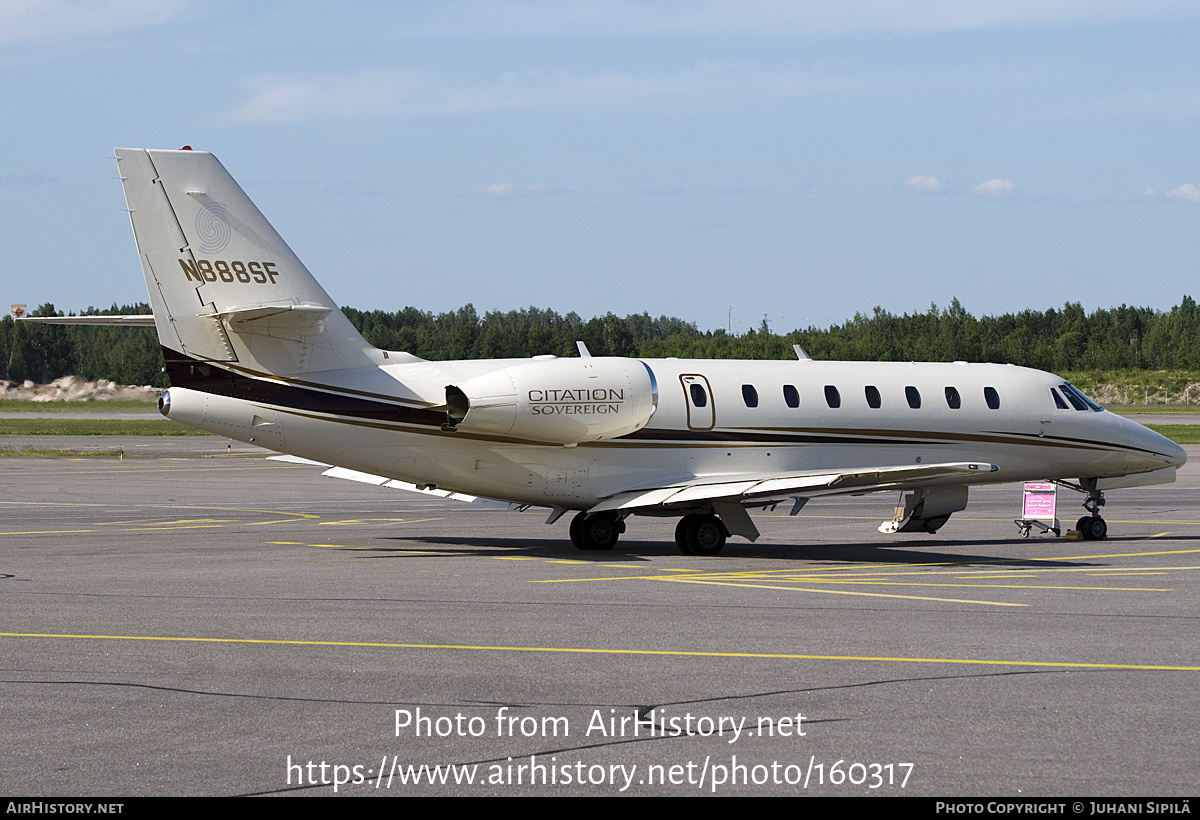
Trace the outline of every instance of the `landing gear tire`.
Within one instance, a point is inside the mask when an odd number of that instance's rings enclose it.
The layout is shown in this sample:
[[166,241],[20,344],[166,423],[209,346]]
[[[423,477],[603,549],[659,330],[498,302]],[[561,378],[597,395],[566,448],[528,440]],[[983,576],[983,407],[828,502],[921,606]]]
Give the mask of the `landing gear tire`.
[[692,519],[698,516],[693,515],[686,515],[679,520],[675,532],[675,541],[681,553],[688,555],[694,554],[688,540],[688,530]]
[[582,525],[586,517],[586,513],[581,512],[572,518],[570,525],[570,538],[573,544],[579,549],[583,550],[587,548],[583,539],[582,530]]
[[689,514],[681,519],[676,528],[676,542],[681,552],[687,555],[699,555],[706,556],[719,554],[725,545],[727,534],[724,524],[717,515],[705,514]]
[[624,530],[624,524],[612,513],[600,513],[589,516],[586,512],[580,512],[572,520],[570,527],[571,540],[580,550],[595,551],[611,550]]
[[1077,530],[1085,540],[1105,540],[1107,536],[1107,524],[1104,519],[1098,516],[1083,516],[1077,523]]
[[1106,504],[1103,494],[1098,488],[1098,480],[1094,478],[1080,480],[1080,489],[1089,496],[1082,505],[1090,514],[1079,519],[1076,529],[1085,540],[1105,540],[1107,536],[1107,524],[1100,514],[1100,508]]
[[724,524],[717,515],[701,515],[688,530],[688,541],[695,555],[716,555],[720,553],[725,545],[727,536]]

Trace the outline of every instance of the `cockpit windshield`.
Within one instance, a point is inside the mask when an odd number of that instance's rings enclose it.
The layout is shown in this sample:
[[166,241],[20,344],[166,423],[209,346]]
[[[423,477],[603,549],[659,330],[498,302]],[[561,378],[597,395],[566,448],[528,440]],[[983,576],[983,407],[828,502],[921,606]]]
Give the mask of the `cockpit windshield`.
[[1068,383],[1062,383],[1059,388],[1067,399],[1076,410],[1090,410],[1101,413],[1104,409],[1082,393],[1079,389]]

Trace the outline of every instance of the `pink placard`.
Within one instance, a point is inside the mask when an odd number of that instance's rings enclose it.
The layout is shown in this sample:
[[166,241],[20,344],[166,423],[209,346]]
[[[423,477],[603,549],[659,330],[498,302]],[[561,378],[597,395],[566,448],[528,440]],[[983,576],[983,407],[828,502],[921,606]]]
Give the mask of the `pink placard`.
[[1027,482],[1025,485],[1022,517],[1026,519],[1053,520],[1056,515],[1056,485],[1048,482]]

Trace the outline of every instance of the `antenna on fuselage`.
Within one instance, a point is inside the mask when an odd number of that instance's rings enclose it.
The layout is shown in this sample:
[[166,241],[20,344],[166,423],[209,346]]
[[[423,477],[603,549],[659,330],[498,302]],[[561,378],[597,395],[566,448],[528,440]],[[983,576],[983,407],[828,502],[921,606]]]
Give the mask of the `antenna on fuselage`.
[[799,361],[811,360],[811,356],[808,355],[806,351],[802,348],[800,344],[795,344],[792,346]]
[[587,347],[584,341],[580,340],[577,340],[576,344],[580,354],[581,358],[590,358],[591,356],[590,352]]

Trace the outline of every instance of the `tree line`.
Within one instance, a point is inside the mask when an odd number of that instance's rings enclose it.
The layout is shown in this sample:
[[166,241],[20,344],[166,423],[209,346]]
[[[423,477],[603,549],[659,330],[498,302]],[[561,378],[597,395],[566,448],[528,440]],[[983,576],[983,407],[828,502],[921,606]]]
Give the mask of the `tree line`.
[[[1078,302],[1060,308],[974,318],[956,299],[943,309],[933,305],[924,313],[895,315],[877,306],[870,315],[860,313],[841,325],[775,334],[767,325],[737,336],[721,330],[703,332],[684,319],[643,313],[619,317],[611,313],[585,320],[576,314],[537,308],[479,314],[472,305],[440,315],[410,307],[394,312],[342,309],[371,345],[389,350],[405,351],[427,359],[521,358],[544,354],[578,356],[576,341],[583,340],[593,355],[696,358],[792,359],[792,345],[799,344],[814,358],[835,360],[1008,362],[1050,371],[1170,369],[1200,370],[1200,309],[1189,295],[1169,311],[1127,306],[1086,312]],[[0,379],[45,383],[64,375],[166,387],[156,333],[150,328],[66,326],[19,323],[6,315],[0,322]],[[147,304],[85,310],[84,315],[150,313]],[[64,315],[46,303],[29,315]]]

